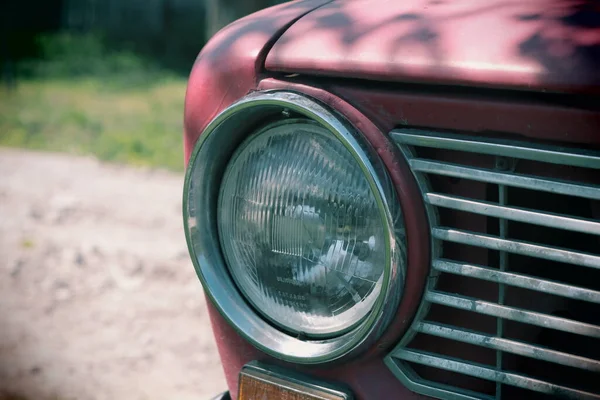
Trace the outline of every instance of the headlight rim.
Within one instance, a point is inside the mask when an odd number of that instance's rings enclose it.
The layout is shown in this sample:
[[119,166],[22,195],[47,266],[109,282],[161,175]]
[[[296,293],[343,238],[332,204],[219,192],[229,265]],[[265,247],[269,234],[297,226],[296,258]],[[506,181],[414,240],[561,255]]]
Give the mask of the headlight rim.
[[[390,210],[400,210],[400,205],[395,193],[395,189],[382,162],[373,149],[364,149],[371,146],[343,117],[318,101],[298,92],[273,90],[250,94],[227,108],[214,118],[205,129],[195,145],[186,169],[183,202],[184,228],[189,251],[198,276],[208,296],[221,314],[236,331],[256,347],[268,354],[287,361],[309,364],[329,362],[353,354],[371,344],[378,338],[394,316],[400,299],[406,273],[407,256],[404,250],[405,242],[399,247],[394,230],[398,221],[394,221]],[[219,264],[202,266],[190,232],[190,215],[188,207],[192,177],[197,170],[196,159],[205,145],[216,137],[227,137],[228,143],[233,135],[222,131],[227,122],[255,107],[263,107],[271,111],[268,116],[273,117],[277,115],[293,113],[316,123],[332,133],[351,153],[366,177],[377,202],[384,225],[386,245],[386,264],[381,292],[371,312],[352,330],[332,338],[308,341],[293,337],[277,328],[267,324],[262,314],[256,312],[246,299],[231,276],[219,243],[218,231],[214,230],[218,247],[212,250]],[[229,284],[235,291],[234,299],[217,292],[224,287],[215,287],[215,275],[220,269],[228,275]],[[242,142],[258,130],[249,127],[237,133],[229,152],[225,151],[219,158],[228,159]],[[260,125],[263,130],[266,125],[263,118]],[[220,188],[216,187],[217,197]],[[218,182],[222,180],[223,171]]]

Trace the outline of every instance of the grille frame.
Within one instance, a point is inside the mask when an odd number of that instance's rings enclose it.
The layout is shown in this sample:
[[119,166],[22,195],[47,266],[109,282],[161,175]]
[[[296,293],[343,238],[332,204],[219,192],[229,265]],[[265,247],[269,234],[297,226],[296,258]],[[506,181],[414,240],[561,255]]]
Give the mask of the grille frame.
[[[503,386],[508,385],[543,393],[573,398],[600,399],[600,393],[590,393],[502,369],[502,355],[508,353],[600,373],[600,361],[503,337],[504,320],[511,320],[593,337],[600,338],[600,326],[503,305],[505,286],[518,287],[572,299],[600,304],[600,291],[507,271],[509,253],[600,269],[600,255],[509,239],[505,236],[509,220],[600,236],[600,221],[555,214],[533,209],[513,207],[507,204],[507,186],[561,194],[600,201],[600,185],[581,184],[513,173],[509,161],[517,159],[600,170],[600,152],[534,144],[504,139],[476,138],[472,136],[434,132],[407,128],[394,130],[389,134],[408,162],[420,188],[430,224],[431,236],[432,264],[422,303],[407,333],[398,344],[385,358],[385,363],[402,383],[413,391],[436,398],[458,400],[501,399]],[[414,337],[420,333],[479,346],[496,351],[496,368],[474,362],[408,348]],[[427,174],[449,176],[498,185],[498,204],[437,193],[430,188]],[[496,335],[484,334],[464,328],[425,321],[432,304],[438,304],[497,317]],[[443,273],[479,279],[498,284],[498,300],[494,303],[436,290],[438,278]],[[495,395],[482,394],[422,378],[407,362],[424,365],[496,382]],[[495,236],[446,228],[439,224],[438,207],[496,218],[499,222],[499,233]],[[447,241],[495,250],[499,252],[499,269],[443,259],[443,244]],[[413,147],[466,152],[495,157],[496,163],[494,170],[428,160],[417,157]]]

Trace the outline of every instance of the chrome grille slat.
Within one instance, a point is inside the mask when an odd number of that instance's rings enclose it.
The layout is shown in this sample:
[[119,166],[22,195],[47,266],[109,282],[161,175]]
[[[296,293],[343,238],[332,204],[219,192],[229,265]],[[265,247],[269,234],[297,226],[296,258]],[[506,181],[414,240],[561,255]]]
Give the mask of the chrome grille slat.
[[438,259],[433,261],[432,266],[435,270],[485,280],[528,289],[553,294],[560,296],[589,302],[600,303],[600,292],[593,290],[560,283],[509,272],[504,272],[494,268],[487,267],[454,262],[446,260]]
[[545,348],[513,340],[498,337],[443,325],[425,322],[420,322],[415,325],[415,330],[427,334],[459,341],[506,352],[531,357],[537,357],[543,360],[588,370],[596,372],[600,372],[600,361],[574,355]]
[[433,237],[441,240],[501,251],[554,261],[593,268],[600,269],[600,256],[552,247],[539,245],[527,242],[504,239],[493,236],[443,228],[433,228],[432,233]]
[[430,302],[477,313],[493,316],[537,326],[568,332],[591,337],[600,338],[600,326],[593,325],[568,319],[531,311],[524,310],[514,307],[506,306],[473,298],[430,290],[425,294],[425,299]]
[[[494,400],[496,396],[492,396],[465,389],[462,390],[460,394],[456,394],[456,388],[441,382],[431,382],[423,379],[410,367],[403,368],[403,373],[409,380],[405,381],[406,386],[412,390],[427,396],[431,396],[435,398],[447,399],[456,400],[454,399],[467,400]],[[389,368],[394,369],[398,367],[399,358],[395,358],[387,357],[384,361]]]
[[564,165],[576,166],[588,168],[600,169],[600,156],[588,151],[546,146],[528,147],[517,141],[505,140],[497,140],[493,142],[489,142],[462,137],[458,135],[428,132],[412,129],[404,129],[400,132],[392,132],[391,136],[398,144],[423,146],[427,147],[492,155],[518,158]]
[[[600,356],[562,341],[580,341],[555,335],[578,335],[583,346],[600,341],[600,323],[584,315],[559,312],[571,303],[577,312],[584,304],[600,315],[600,288],[596,282],[600,265],[600,252],[594,246],[594,239],[600,244],[600,221],[593,213],[593,201],[600,201],[600,182],[597,178],[600,167],[600,151],[533,144],[512,140],[496,139],[402,128],[389,133],[409,163],[420,187],[430,220],[433,249],[431,278],[426,288],[421,308],[408,334],[386,358],[386,364],[409,388],[420,393],[448,400],[502,399],[507,385],[538,392],[579,399],[600,399],[600,388],[596,389],[594,382],[577,380],[553,381],[551,367],[547,374],[531,369],[508,371],[525,359],[539,360],[561,368],[559,373],[575,368],[579,377],[600,372]],[[452,387],[452,376],[436,376],[436,368],[495,382],[494,386],[458,380]],[[443,340],[464,343],[482,349],[476,356],[467,352],[470,347],[450,348]],[[478,279],[494,292],[473,296],[487,289],[473,289]],[[536,304],[535,292],[543,294],[543,299],[556,302],[545,306]],[[571,271],[569,265],[584,267],[571,270],[581,275],[576,279],[561,279]],[[561,341],[542,341],[536,332],[558,337]],[[415,363],[427,366],[426,370],[411,368]],[[484,216],[468,221],[463,219],[466,215]],[[558,242],[555,238],[572,238],[573,242]],[[490,318],[496,318],[496,328],[492,330]],[[528,304],[528,309],[518,308],[515,304]],[[468,187],[477,188],[471,197]],[[412,342],[416,335],[424,339]],[[554,164],[546,170],[544,163]],[[586,210],[577,208],[584,203]],[[527,290],[508,290],[512,287]]]
[[550,213],[514,207],[502,206],[488,202],[472,200],[456,196],[451,196],[435,193],[426,193],[424,196],[426,202],[432,205],[442,207],[484,215],[554,228],[592,234],[600,235],[600,222],[596,222],[592,220],[580,218],[576,218]]
[[412,169],[419,172],[428,173],[477,181],[541,191],[552,193],[574,196],[596,200],[600,200],[600,187],[582,184],[573,184],[557,180],[538,178],[526,175],[506,172],[497,172],[483,168],[467,167],[463,167],[452,163],[432,161],[420,159],[410,159],[409,163]]
[[419,351],[402,349],[395,353],[396,357],[403,360],[434,367],[471,376],[527,389],[544,393],[556,395],[563,398],[589,399],[591,400],[600,398],[600,396],[584,391],[569,388],[518,374],[506,372],[502,372],[490,367],[473,363],[466,363],[460,360],[448,357],[443,357],[430,353]]

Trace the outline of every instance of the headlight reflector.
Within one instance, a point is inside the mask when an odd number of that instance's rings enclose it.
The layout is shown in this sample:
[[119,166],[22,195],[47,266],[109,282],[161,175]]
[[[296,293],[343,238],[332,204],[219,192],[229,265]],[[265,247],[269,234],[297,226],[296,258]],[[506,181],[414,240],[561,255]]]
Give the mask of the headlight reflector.
[[370,312],[380,292],[385,268],[386,253],[382,215],[364,172],[344,145],[324,128],[313,123],[289,121],[273,125],[247,139],[235,153],[224,175],[219,204],[219,231],[223,252],[232,275],[242,292],[254,307],[274,323],[293,333],[318,336],[339,334],[355,326]]

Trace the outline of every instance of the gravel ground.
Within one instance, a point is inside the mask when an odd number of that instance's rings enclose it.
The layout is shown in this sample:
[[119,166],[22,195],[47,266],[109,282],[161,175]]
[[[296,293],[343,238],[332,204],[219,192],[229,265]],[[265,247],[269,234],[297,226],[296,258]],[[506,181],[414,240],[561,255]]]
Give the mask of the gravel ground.
[[207,399],[226,388],[207,313],[201,287],[189,260],[182,227],[181,208],[182,176],[161,171],[132,169],[127,167],[103,164],[93,159],[54,154],[0,149],[0,397],[31,399]]

